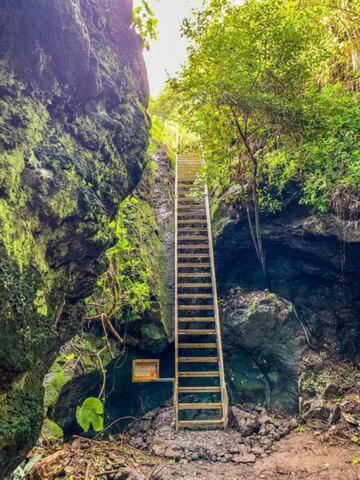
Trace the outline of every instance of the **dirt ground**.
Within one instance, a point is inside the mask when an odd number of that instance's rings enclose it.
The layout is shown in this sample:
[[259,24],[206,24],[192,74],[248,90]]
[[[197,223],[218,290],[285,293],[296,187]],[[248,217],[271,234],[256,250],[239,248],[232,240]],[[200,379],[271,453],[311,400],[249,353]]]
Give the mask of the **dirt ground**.
[[[226,460],[213,462],[205,460],[194,461],[184,458],[177,461],[156,456],[130,446],[121,440],[91,440],[78,437],[73,442],[47,457],[34,468],[31,477],[37,480],[50,479],[93,480],[97,479],[112,480],[229,480],[285,480],[290,479],[299,480],[303,479],[330,480],[360,480],[360,464],[353,464],[352,460],[360,455],[359,449],[340,445],[330,445],[320,441],[310,432],[300,432],[294,431],[273,445],[271,454],[252,463],[238,463]],[[209,443],[219,444],[219,439],[215,431],[209,433]],[[195,444],[197,433],[193,432]]]
[[294,479],[341,480],[360,480],[360,465],[352,465],[352,459],[360,454],[358,449],[353,449],[341,446],[334,446],[325,444],[316,439],[312,433],[304,433],[292,432],[291,434],[278,442],[274,452],[269,456],[259,460],[253,465],[237,465],[219,462],[215,463],[207,462],[191,462],[187,463],[182,460],[176,466],[163,463],[158,467],[158,473],[153,474],[153,479],[211,480],[278,480]]

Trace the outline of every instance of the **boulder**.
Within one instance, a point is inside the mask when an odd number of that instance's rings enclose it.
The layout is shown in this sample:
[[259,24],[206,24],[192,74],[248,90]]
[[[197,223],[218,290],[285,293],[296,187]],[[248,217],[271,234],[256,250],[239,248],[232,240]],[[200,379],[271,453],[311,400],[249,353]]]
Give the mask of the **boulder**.
[[300,362],[307,347],[304,331],[292,304],[272,293],[266,292],[255,292],[249,293],[238,289],[232,291],[222,300],[223,338],[226,375],[231,398],[237,403],[250,402],[268,407],[276,408],[288,413],[296,413],[298,409],[298,387]]
[[[297,185],[293,185],[283,195],[281,209],[275,213],[261,213],[262,239],[266,255],[267,281],[263,277],[251,239],[246,212],[241,208],[229,209],[225,203],[220,201],[214,215],[215,250],[217,279],[220,293],[226,296],[230,289],[239,288],[254,291],[270,288],[277,295],[289,301],[296,307],[299,316],[308,326],[311,333],[311,341],[313,345],[324,340],[330,340],[336,343],[342,353],[350,358],[357,357],[359,350],[360,329],[358,320],[359,314],[359,304],[358,293],[360,289],[360,244],[358,212],[340,217],[333,213],[316,214],[299,202],[301,195]],[[343,246],[339,254],[339,244]]]
[[253,414],[240,409],[240,407],[232,406],[229,413],[230,415],[230,425],[242,434],[242,435],[247,436],[251,435],[255,433],[259,430],[260,426],[259,420],[257,416]]

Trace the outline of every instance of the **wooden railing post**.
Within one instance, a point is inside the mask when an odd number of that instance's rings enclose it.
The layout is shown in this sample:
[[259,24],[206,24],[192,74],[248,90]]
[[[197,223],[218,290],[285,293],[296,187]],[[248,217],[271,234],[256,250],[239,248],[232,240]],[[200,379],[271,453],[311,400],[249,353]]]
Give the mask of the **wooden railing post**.
[[207,185],[205,185],[205,201],[208,235],[209,251],[210,257],[211,279],[213,294],[215,324],[215,326],[217,333],[216,337],[219,361],[219,368],[221,391],[221,395],[223,407],[223,422],[224,428],[227,428],[228,422],[228,398],[225,378],[223,356],[222,341],[220,319],[218,303],[215,266],[213,246],[211,222],[211,216],[208,191]]
[[175,282],[174,280],[175,289],[174,319],[175,350],[175,370],[174,393],[174,399],[175,421],[175,429],[177,433],[179,429],[178,419],[179,415],[178,414],[178,265],[178,228],[177,223],[178,201],[178,155],[176,155],[175,176],[175,197],[174,201],[175,209],[174,215],[175,227],[175,255],[174,259],[175,267]]

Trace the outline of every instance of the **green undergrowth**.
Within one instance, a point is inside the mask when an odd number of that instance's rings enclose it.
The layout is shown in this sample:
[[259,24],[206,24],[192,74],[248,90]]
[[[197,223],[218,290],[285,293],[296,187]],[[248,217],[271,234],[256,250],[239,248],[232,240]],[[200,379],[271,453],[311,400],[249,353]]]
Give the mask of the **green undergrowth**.
[[[103,366],[106,367],[112,359],[108,349],[104,349],[104,339],[100,336],[90,333],[83,332],[74,337],[67,345],[62,348],[52,365],[45,381],[45,394],[44,405],[46,411],[55,405],[63,387],[75,376],[79,374],[86,374],[100,369],[100,359]],[[117,352],[116,343],[109,338],[113,354]]]
[[123,290],[123,296],[122,309],[115,318],[119,322],[141,319],[144,313],[152,308],[152,302],[161,299],[163,291],[162,282],[162,275],[164,267],[162,239],[152,207],[145,201],[133,197],[125,200],[121,205],[116,219],[113,225],[118,242],[108,253],[108,257],[117,264],[117,278]]

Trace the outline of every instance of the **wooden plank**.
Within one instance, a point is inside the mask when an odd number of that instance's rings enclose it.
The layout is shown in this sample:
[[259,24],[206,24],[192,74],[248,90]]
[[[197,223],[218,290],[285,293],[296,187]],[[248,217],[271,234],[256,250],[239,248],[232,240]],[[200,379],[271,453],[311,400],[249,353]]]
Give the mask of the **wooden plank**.
[[200,293],[190,294],[179,294],[178,292],[178,298],[184,298],[182,299],[191,298],[204,298],[208,299],[213,298],[213,295],[211,294],[204,294]]
[[180,248],[180,250],[184,249],[185,250],[193,250],[208,249],[208,247],[205,243],[204,245],[178,245],[178,251]]
[[198,235],[200,236],[180,236],[182,237],[178,238],[178,242],[181,241],[187,241],[192,240],[190,241],[197,240],[202,241],[207,240],[207,236],[202,236]]
[[214,329],[179,329],[178,331],[179,335],[214,335],[216,334],[216,330]]
[[180,420],[179,422],[179,426],[185,428],[191,428],[201,426],[215,426],[222,425],[224,421],[223,419],[207,419],[205,420]]
[[201,272],[187,273],[179,272],[177,275],[178,278],[198,278],[202,277],[207,278],[211,277],[211,274],[207,272],[199,273]]
[[218,361],[218,357],[179,357],[178,360],[179,363],[217,363]]
[[198,371],[186,372],[178,371],[178,376],[182,378],[215,378],[219,377],[219,372],[217,371]]
[[216,386],[204,387],[206,386],[201,386],[199,387],[179,387],[179,393],[216,393],[220,392],[220,387]]
[[189,262],[187,263],[178,263],[178,267],[181,268],[210,268],[210,263],[206,262],[200,263],[202,262],[195,262],[191,263]]
[[[204,233],[208,231],[207,230],[206,228],[196,227],[178,227],[178,233],[189,232],[200,232]],[[180,238],[183,239],[183,237]]]
[[189,253],[178,253],[178,258],[189,258],[193,259],[200,258],[209,258],[209,254],[207,253],[193,253],[195,254]]
[[209,283],[184,283],[178,282],[178,288],[211,288],[213,284]]
[[191,310],[213,310],[213,305],[178,305],[178,310],[184,311]]
[[220,403],[179,403],[179,410],[196,410],[200,409],[202,410],[206,409],[217,410],[222,408],[222,404]]
[[213,349],[217,348],[217,344],[215,343],[180,343],[178,344],[179,348],[190,349]]
[[178,317],[178,321],[181,322],[202,322],[207,323],[212,322],[214,321],[214,317]]
[[206,220],[204,219],[192,219],[188,218],[190,219],[180,220],[178,218],[178,222],[177,220],[178,225],[193,224],[202,224],[206,225]]
[[186,204],[178,207],[178,212],[183,211],[185,211],[187,214],[189,210],[201,210],[202,213],[203,211],[205,216],[206,214],[206,212],[204,207],[201,203],[201,206],[191,205]]

